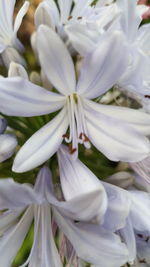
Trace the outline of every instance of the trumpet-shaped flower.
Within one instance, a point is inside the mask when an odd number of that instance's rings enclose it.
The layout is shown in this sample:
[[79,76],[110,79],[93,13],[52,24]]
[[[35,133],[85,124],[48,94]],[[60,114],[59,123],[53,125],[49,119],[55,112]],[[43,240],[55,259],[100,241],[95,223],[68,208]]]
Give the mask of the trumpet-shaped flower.
[[7,159],[12,156],[15,151],[15,149],[17,145],[17,141],[15,136],[11,134],[8,134],[4,133],[5,130],[7,126],[7,123],[5,119],[1,118],[0,119],[0,162],[2,162],[6,160]]
[[103,192],[103,196],[101,193],[102,200],[103,198],[101,209],[98,210],[100,216],[96,218],[99,223],[105,228],[114,232],[124,227],[126,223],[126,219],[129,214],[131,204],[130,197],[127,191],[123,190],[120,188],[112,185],[105,182],[101,182],[79,159],[75,160],[73,158],[69,153],[66,146],[61,146],[57,153],[58,157],[59,166],[60,172],[60,177],[61,185],[64,197],[67,201],[73,199],[73,198],[91,191],[102,186],[105,188],[105,192]]
[[[95,198],[95,204],[101,206],[103,199],[102,197],[98,198],[103,192],[102,186],[97,186],[97,189],[81,195],[79,195],[66,202],[59,202],[54,194],[51,177],[51,173],[47,167],[43,167],[40,171],[34,188],[28,185],[21,185],[15,182],[11,179],[0,180],[0,210],[8,209],[1,214],[0,215],[0,231],[2,235],[0,242],[0,257],[1,255],[0,267],[10,267],[12,262],[24,239],[28,231],[33,219],[34,219],[34,238],[33,243],[29,257],[25,263],[21,266],[43,267],[47,267],[51,266],[56,267],[63,267],[53,238],[51,212],[52,211],[55,221],[61,230],[72,244],[78,256],[84,260],[97,265],[100,262],[105,262],[107,267],[117,267],[126,262],[128,253],[124,244],[122,243],[117,235],[105,230],[103,227],[99,228],[100,227],[87,221],[87,223],[81,222],[75,223],[74,220],[82,221],[82,211],[84,214],[84,220],[89,219],[89,216],[93,217],[93,207],[91,203]],[[111,266],[109,262],[111,256]]]
[[26,0],[24,4],[18,13],[15,20],[14,25],[13,24],[13,18],[14,8],[16,1],[17,0],[8,0],[6,1],[0,0],[0,53],[2,60],[2,61],[8,68],[11,61],[19,62],[21,64],[25,64],[25,62],[18,52],[22,52],[23,50],[23,46],[17,37],[17,32],[22,22],[22,20],[27,11],[29,6],[29,2],[27,1]]
[[[74,154],[78,151],[78,143],[84,144],[86,148],[90,148],[90,141],[111,160],[118,161],[136,161],[141,160],[149,154],[149,140],[144,136],[149,134],[150,128],[149,123],[150,119],[149,115],[139,111],[121,107],[101,105],[90,100],[101,95],[114,85],[118,78],[123,72],[126,66],[124,55],[126,52],[126,47],[123,43],[122,34],[116,33],[110,36],[110,40],[106,39],[101,46],[86,57],[82,67],[79,79],[76,85],[75,72],[72,59],[64,44],[55,32],[51,30],[46,26],[41,26],[38,33],[38,39],[39,55],[42,66],[47,77],[60,94],[48,91],[43,88],[35,85],[25,79],[15,77],[2,79],[0,85],[0,96],[1,100],[0,107],[0,111],[8,115],[27,117],[46,114],[62,109],[55,118],[48,123],[31,137],[20,150],[14,162],[13,170],[19,172],[23,172],[33,168],[41,164],[57,151],[63,140],[71,144],[70,152]],[[69,126],[69,136],[66,132]],[[113,68],[109,67],[113,64]]]
[[40,3],[35,13],[35,24],[38,29],[38,25],[44,24],[50,27],[59,34],[64,41],[69,44],[68,35],[66,30],[66,26],[69,25],[85,25],[87,29],[92,27],[93,31],[96,27],[96,21],[100,18],[101,14],[96,6],[91,6],[93,0],[80,0],[76,1],[72,0],[59,0],[58,3],[58,7],[56,4],[54,0],[45,0],[41,3]]

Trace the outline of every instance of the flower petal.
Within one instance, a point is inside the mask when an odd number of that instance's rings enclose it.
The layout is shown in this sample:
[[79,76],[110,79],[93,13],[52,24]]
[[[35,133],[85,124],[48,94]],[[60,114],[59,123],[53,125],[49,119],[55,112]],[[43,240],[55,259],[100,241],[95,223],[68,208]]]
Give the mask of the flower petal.
[[66,22],[69,16],[71,8],[73,1],[71,0],[58,0],[59,7],[60,9],[61,23],[62,23]]
[[14,25],[14,33],[17,34],[17,32],[19,29],[22,22],[23,18],[27,12],[30,4],[29,1],[25,1],[23,5],[20,9],[16,17]]
[[6,48],[1,55],[3,64],[8,68],[9,68],[10,63],[13,61],[20,64],[24,66],[26,66],[26,63],[23,57],[21,57],[21,56],[15,48],[8,46]]
[[94,1],[92,0],[75,0],[74,3],[75,1],[75,5],[72,12],[72,16],[74,17],[78,17],[83,15],[85,10],[89,5],[90,7],[90,4]]
[[[127,49],[124,43],[124,38],[122,34],[118,32],[114,32],[114,33],[102,39],[100,46],[95,49],[85,57],[78,83],[77,90],[79,94],[84,94],[88,98],[93,98],[97,97],[101,95],[111,88],[117,81],[123,73],[127,66],[126,57]],[[114,64],[115,61],[115,66]],[[112,67],[109,66],[114,66]]]
[[55,210],[53,209],[54,214],[56,221],[58,225],[65,234],[72,244],[78,256],[82,259],[93,264],[97,264],[101,263],[101,266],[110,267],[119,267],[124,264],[127,260],[128,253],[125,246],[121,241],[118,236],[105,230],[97,225],[93,224],[84,224],[86,223],[80,224],[74,223],[63,216]]
[[14,172],[24,172],[33,168],[40,165],[53,155],[58,149],[63,139],[63,136],[67,129],[68,125],[68,119],[65,107],[55,118],[43,127],[32,136],[31,137],[24,145],[20,150],[17,155],[14,161],[13,168]]
[[45,200],[51,204],[52,205],[56,207],[64,214],[69,218],[76,220],[80,220],[85,221],[95,219],[99,216],[102,197],[101,196],[101,191],[99,188],[96,190],[86,193],[82,194],[84,195],[79,195],[79,197],[74,197],[70,200],[66,201],[58,201],[56,197],[55,197],[52,180],[52,175],[50,170],[48,167],[44,166],[40,171],[37,178],[35,186],[35,190],[39,198],[39,203],[41,203],[45,202]]
[[37,198],[36,195],[33,190],[30,186],[24,184],[20,184],[13,181],[13,179],[0,179],[0,210],[9,209],[14,210],[22,208],[24,208],[28,205],[37,202]]
[[139,12],[137,6],[137,1],[139,0],[132,0],[134,1],[126,0],[118,0],[117,3],[118,7],[120,8],[122,12],[121,21],[121,25],[122,29],[128,38],[129,41],[131,42],[135,40],[137,32],[138,29],[142,20],[142,17]]
[[1,214],[0,215],[0,235],[1,235],[10,227],[14,225],[19,217],[23,211],[22,208],[20,211],[20,209],[16,211],[15,210],[7,211]]
[[128,218],[126,224],[124,228],[120,230],[121,236],[124,239],[122,240],[126,243],[129,253],[129,258],[128,262],[132,264],[133,264],[134,261],[136,257],[136,243],[135,236],[132,224],[130,218]]
[[21,77],[28,80],[29,78],[28,79],[28,74],[24,67],[21,65],[14,62],[11,62],[9,68],[8,73],[8,77]]
[[[82,162],[78,160],[74,160],[73,156],[71,156],[65,147],[61,146],[60,150],[58,151],[58,155],[60,172],[60,176],[62,189],[64,196],[68,203],[66,206],[71,207],[71,205],[75,206],[77,202],[79,203],[81,210],[86,208],[83,213],[85,216],[85,218],[94,216],[99,217],[100,220],[106,211],[107,207],[107,197],[103,186],[97,178]],[[79,214],[81,212],[79,208]],[[91,200],[91,205],[90,203]]]
[[0,22],[1,20],[0,27],[0,34],[1,32],[0,36],[2,35],[5,39],[6,37],[10,38],[12,34],[13,30],[12,26],[13,22],[13,16],[14,8],[16,0],[12,0],[4,1],[1,0],[0,3]]
[[76,84],[75,77],[75,72],[73,62],[69,53],[65,45],[57,34],[52,30],[46,26],[45,25],[41,25],[38,30],[37,38],[37,42],[40,61],[43,69],[47,77],[57,90],[61,93],[65,95],[66,95],[70,94],[75,91]]
[[135,229],[139,231],[149,231],[150,233],[150,214],[149,210],[150,204],[150,194],[145,192],[139,191],[133,190],[135,191],[129,191],[132,200],[131,217],[132,223]]
[[51,225],[51,221],[50,206],[48,205],[43,205],[38,207],[34,206],[34,240],[32,248],[29,257],[26,262],[22,265],[19,267],[24,267],[28,265],[30,267],[62,267],[62,266],[58,252],[54,241],[53,236]]
[[124,227],[126,223],[126,219],[129,214],[131,206],[131,201],[130,196],[127,191],[120,188],[116,186],[103,182],[103,185],[107,193],[108,201],[108,206],[107,210],[105,214],[103,226],[104,228],[114,232]]
[[52,0],[46,0],[48,1],[41,2],[38,6],[35,12],[34,18],[36,27],[37,28],[42,24],[46,25],[50,27],[54,30],[56,25],[59,21],[59,14],[58,9],[54,1]]
[[[124,113],[122,121],[119,113],[118,116],[119,120],[114,115],[114,119],[110,111],[110,115],[105,115],[103,112],[103,105],[97,104],[91,101],[86,101],[86,105],[88,103],[89,108],[85,110],[86,121],[88,133],[88,137],[95,146],[111,160],[116,161],[120,161],[134,162],[139,161],[147,157],[150,151],[150,147],[149,140],[138,132],[137,129],[134,129],[134,118],[132,115],[132,109],[130,113],[128,109],[126,114],[130,114],[131,118],[129,116],[129,124],[125,123],[128,118],[124,120],[125,114],[125,110],[123,107]],[[107,106],[109,111],[111,110],[110,106]],[[116,111],[122,110],[121,108],[117,109],[116,107]],[[133,128],[131,123],[130,125],[130,121],[132,122],[133,119]],[[101,107],[102,105],[102,113],[101,111]],[[140,130],[140,125],[139,126],[139,132]],[[115,106],[114,109],[115,112]],[[136,118],[135,121],[136,122]]]
[[23,116],[28,117],[46,114],[53,112],[59,109],[64,105],[65,99],[65,98],[57,94],[48,91],[43,88],[32,83],[25,79],[23,79],[19,77],[12,77],[10,78],[2,79],[0,85],[0,100],[1,98],[0,107],[0,111],[5,114],[7,115],[16,116]]
[[139,44],[142,49],[145,53],[149,54],[150,50],[150,24],[146,24],[142,26],[141,26],[138,31],[138,36]]
[[118,120],[122,121],[125,124],[127,124],[134,128],[134,129],[140,133],[145,135],[149,135],[150,133],[150,114],[148,114],[143,111],[138,110],[124,107],[108,105],[103,105],[97,104],[91,101],[86,101],[88,100],[84,101],[91,109],[95,110],[95,112],[98,112],[104,115],[108,116],[112,119]]
[[[4,235],[0,240],[0,255],[2,255],[0,263],[0,267],[10,267],[18,251],[19,250],[32,222],[33,218],[33,210],[32,206],[28,208],[25,213],[20,220],[17,225],[10,229],[10,231],[6,232]],[[9,254],[8,252],[9,250]]]
[[4,134],[0,135],[0,162],[2,162],[11,157],[15,151],[17,144],[17,140],[15,136],[11,134]]

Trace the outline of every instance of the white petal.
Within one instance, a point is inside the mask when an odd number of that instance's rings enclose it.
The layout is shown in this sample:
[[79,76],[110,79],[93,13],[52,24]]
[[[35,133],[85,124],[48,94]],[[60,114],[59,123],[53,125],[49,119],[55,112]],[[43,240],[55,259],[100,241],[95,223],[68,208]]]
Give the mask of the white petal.
[[139,191],[129,191],[129,192],[131,196],[132,202],[131,217],[132,223],[135,229],[139,231],[149,231],[150,233],[150,214],[149,210],[150,204],[150,194],[145,192]]
[[40,61],[43,69],[47,77],[54,86],[58,90],[63,94],[66,95],[71,94],[71,92],[75,91],[76,82],[75,79],[75,72],[73,62],[69,53],[65,45],[57,34],[52,30],[46,26],[45,25],[41,25],[38,30],[37,38],[37,42]]
[[138,29],[142,20],[142,16],[140,15],[138,10],[137,7],[137,1],[139,0],[132,0],[134,1],[126,0],[117,0],[117,4],[118,6],[121,10],[122,11],[121,22],[122,29],[128,38],[129,41],[131,42],[135,40],[137,32]]
[[101,266],[110,267],[119,267],[124,264],[127,260],[127,256],[128,254],[125,246],[120,240],[117,235],[113,234],[94,224],[76,224],[64,217],[59,213],[55,210],[53,210],[56,221],[58,225],[65,234],[72,244],[76,252],[79,257],[87,262],[94,263],[92,264],[97,264],[101,263]]
[[92,0],[75,0],[74,3],[75,1],[75,5],[72,12],[72,16],[78,17],[83,15],[85,9],[89,6],[90,6],[90,4],[94,1]]
[[138,31],[138,36],[139,44],[143,51],[149,55],[150,55],[150,25],[148,24],[144,24],[146,25],[141,26]]
[[23,116],[28,117],[46,114],[53,112],[61,108],[64,104],[64,102],[65,98],[57,94],[48,91],[43,88],[32,83],[25,79],[24,79],[17,77],[10,77],[12,78],[8,78],[1,80],[0,87],[0,100],[1,98],[0,107],[0,111],[5,114],[7,115],[16,116]]
[[12,34],[13,30],[12,26],[13,22],[13,16],[14,8],[16,0],[12,0],[4,1],[1,0],[0,3],[0,22],[1,20],[0,26],[0,30],[1,34],[0,35],[1,35],[5,38],[6,37],[10,38]]
[[15,48],[11,47],[8,46],[2,54],[1,53],[3,63],[8,69],[10,64],[13,61],[20,64],[24,66],[26,66],[26,63],[23,57],[20,56],[20,55]]
[[15,182],[11,179],[0,179],[0,210],[9,209],[13,210],[23,208],[25,208],[27,205],[37,202],[37,198],[36,195],[33,190],[30,186],[24,184],[20,184]]
[[23,66],[14,62],[11,62],[9,68],[8,73],[8,77],[18,77],[18,76],[28,80],[28,76],[27,72]]
[[10,267],[18,251],[19,250],[32,222],[33,216],[33,210],[32,206],[30,207],[29,207],[21,219],[18,224],[8,231],[0,240],[0,254],[1,256],[0,267]]
[[[91,207],[89,202],[89,210],[85,210],[85,219],[88,216],[99,216],[100,220],[106,211],[107,207],[107,198],[106,193],[103,186],[99,180],[97,178],[82,162],[78,160],[74,160],[67,150],[66,147],[61,147],[61,148],[58,153],[59,164],[60,172],[60,176],[62,189],[65,199],[68,201],[72,200],[72,203],[74,206],[73,202],[76,201],[81,202],[79,201],[84,200],[85,202],[81,203],[81,210],[83,204],[86,207],[86,196],[90,198],[91,198]],[[82,196],[83,197],[85,198],[82,200]],[[87,212],[88,215],[86,215]],[[87,202],[88,204],[88,199]],[[89,214],[91,213],[92,215]]]
[[34,240],[32,248],[28,259],[24,264],[19,267],[22,267],[27,266],[28,262],[29,263],[28,267],[62,267],[62,265],[60,259],[53,237],[51,225],[51,221],[50,206],[48,205],[41,205],[43,206],[35,207],[34,210]]
[[63,136],[67,129],[68,125],[68,118],[66,113],[66,109],[64,108],[55,118],[43,127],[30,138],[19,151],[14,161],[13,168],[14,172],[24,172],[38,166],[44,162],[54,154],[58,149],[63,139]]
[[108,206],[107,210],[105,214],[103,226],[104,228],[114,232],[124,227],[126,223],[126,219],[129,214],[131,206],[131,201],[130,196],[127,191],[120,188],[107,183],[103,182],[104,187],[107,193],[108,201]]
[[126,224],[124,228],[120,230],[121,236],[124,239],[122,240],[126,243],[129,253],[129,258],[128,263],[129,261],[132,265],[136,257],[136,243],[135,236],[132,223],[131,222],[130,218],[128,218]]
[[39,4],[37,8],[34,16],[36,28],[37,28],[42,24],[46,25],[50,27],[54,30],[55,30],[55,27],[59,20],[59,14],[58,9],[54,1],[52,0],[48,0]]
[[23,5],[19,11],[16,17],[14,25],[14,33],[16,34],[19,29],[22,22],[23,18],[27,12],[30,4],[29,1],[25,1]]
[[[85,57],[78,83],[77,87],[77,91],[81,94],[85,94],[87,98],[93,98],[97,97],[101,95],[111,88],[117,81],[126,69],[127,65],[127,54],[126,56],[127,50],[126,46],[124,43],[124,39],[122,33],[116,32],[103,39],[99,46],[90,53]],[[115,61],[115,66],[114,64]]]
[[20,209],[16,211],[12,210],[14,211],[7,211],[1,214],[0,215],[0,235],[2,235],[8,228],[13,226],[16,222],[19,217],[23,211],[22,208],[20,211]]
[[17,140],[15,136],[10,134],[4,134],[0,135],[0,162],[2,162],[11,157],[15,151],[17,144]]
[[[139,161],[145,158],[149,155],[150,147],[149,140],[138,132],[134,127],[134,125],[126,123],[123,120],[114,118],[110,115],[104,115],[103,111],[102,114],[101,111],[101,106],[93,102],[91,106],[91,102],[89,107],[95,106],[99,107],[94,110],[94,113],[92,107],[87,111],[85,111],[87,128],[88,132],[88,137],[95,146],[99,150],[107,156],[110,160],[115,161],[121,161],[134,162]],[[109,105],[108,108],[109,111]],[[125,116],[125,110],[124,113]],[[103,106],[102,109],[103,110]]]
[[7,45],[3,44],[3,42],[0,37],[0,53],[1,53],[5,50],[6,46]]
[[149,135],[150,133],[150,114],[148,114],[142,111],[134,109],[124,107],[108,105],[103,105],[97,104],[91,101],[86,101],[86,103],[90,108],[95,110],[95,111],[107,116],[108,116],[113,119],[119,120],[126,124],[130,125],[132,127],[138,132],[145,135]]
[[97,31],[91,30],[89,28],[88,30],[86,25],[78,24],[73,24],[69,25],[66,25],[65,28],[65,32],[66,30],[68,37],[69,35],[69,39],[71,42],[76,51],[83,56],[86,56],[87,54],[88,53],[94,49],[95,49],[95,40],[97,44],[99,35],[98,35]]
[[45,199],[52,205],[53,205],[59,209],[64,214],[68,217],[77,220],[87,221],[88,220],[97,219],[98,216],[101,215],[100,212],[104,211],[106,208],[105,198],[104,197],[103,204],[103,211],[101,205],[102,197],[101,187],[100,189],[98,186],[98,189],[72,198],[71,200],[67,201],[58,201],[54,194],[54,191],[52,181],[52,175],[48,167],[44,166],[46,167],[41,168],[41,169],[38,175],[35,186],[35,190],[38,194],[39,197],[41,197],[41,203],[45,201]]
[[59,8],[60,8],[61,22],[62,23],[66,22],[70,14],[71,7],[73,2],[72,0],[58,0]]

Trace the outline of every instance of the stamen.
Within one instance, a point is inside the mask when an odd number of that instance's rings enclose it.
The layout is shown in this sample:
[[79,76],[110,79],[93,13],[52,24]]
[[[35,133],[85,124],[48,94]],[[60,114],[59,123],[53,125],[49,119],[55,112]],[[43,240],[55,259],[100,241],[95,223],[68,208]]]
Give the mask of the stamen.
[[141,259],[143,260],[139,260],[140,263],[147,263],[145,259]]
[[143,97],[148,98],[150,99],[150,95],[146,95]]
[[76,150],[78,153],[78,144],[84,144],[85,147],[89,149],[90,148],[90,144],[89,139],[87,133],[86,121],[85,119],[83,105],[81,101],[80,97],[77,93],[73,93],[73,94],[67,97],[68,118],[69,120],[69,136],[68,134],[64,134],[63,137],[67,143],[71,143],[69,148],[70,154],[75,154]]
[[73,148],[72,144],[69,145],[69,150],[70,154],[74,154],[77,150],[77,148]]
[[72,19],[74,17],[70,16],[68,17],[68,21]]
[[78,20],[81,20],[82,18],[82,16],[77,17]]

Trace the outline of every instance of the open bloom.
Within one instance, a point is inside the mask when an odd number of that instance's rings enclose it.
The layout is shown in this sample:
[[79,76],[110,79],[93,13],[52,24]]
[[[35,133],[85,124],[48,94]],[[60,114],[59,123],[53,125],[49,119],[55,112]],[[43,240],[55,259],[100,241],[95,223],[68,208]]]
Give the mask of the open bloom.
[[[58,115],[30,138],[20,150],[14,162],[13,170],[19,172],[23,172],[33,168],[41,164],[57,151],[64,138],[66,142],[71,143],[70,152],[74,154],[78,149],[78,143],[83,143],[87,149],[90,145],[89,140],[110,159],[116,161],[137,161],[146,157],[149,153],[149,140],[143,135],[148,135],[150,130],[150,117],[149,115],[139,111],[121,107],[101,105],[90,100],[101,95],[114,85],[118,78],[124,71],[126,64],[124,57],[126,50],[122,37],[118,32],[110,36],[110,40],[106,39],[98,48],[86,57],[82,67],[79,79],[76,85],[75,72],[72,59],[66,47],[57,34],[46,26],[41,26],[38,33],[38,39],[39,55],[42,66],[47,77],[58,91],[60,94],[48,91],[31,83],[25,79],[15,77],[2,79],[0,85],[0,96],[1,100],[0,107],[0,111],[7,115],[20,116],[33,116],[51,113],[62,108]],[[69,125],[69,136],[66,132]],[[112,64],[113,68],[109,68]]]
[[80,0],[76,1],[72,0],[58,0],[58,7],[56,4],[54,0],[45,0],[41,3],[40,3],[35,13],[35,24],[38,29],[38,25],[44,24],[48,26],[58,33],[68,46],[69,47],[71,47],[71,41],[65,28],[69,25],[77,25],[77,27],[85,27],[88,33],[88,29],[90,29],[94,31],[97,29],[97,21],[101,17],[101,13],[98,8],[94,5],[95,6],[91,6],[93,0]]
[[15,20],[14,25],[13,24],[13,18],[14,8],[16,1],[17,0],[8,0],[6,1],[0,0],[0,55],[3,63],[4,63],[8,68],[11,61],[19,62],[21,64],[25,64],[24,60],[23,59],[19,54],[18,52],[22,52],[23,50],[23,46],[17,37],[17,32],[22,22],[22,20],[27,11],[29,6],[29,2],[27,1],[26,0],[24,4],[18,13]]
[[[8,209],[0,214],[0,232],[2,235],[0,241],[0,257],[1,255],[0,267],[10,267],[12,262],[18,251],[29,229],[33,219],[34,219],[34,238],[33,243],[29,257],[25,263],[21,266],[44,267],[52,266],[55,267],[63,267],[53,237],[51,212],[52,212],[54,221],[72,244],[76,252],[77,256],[88,262],[95,264],[106,261],[106,267],[117,267],[126,262],[128,252],[127,254],[126,246],[122,243],[117,235],[105,230],[102,226],[100,229],[98,225],[88,222],[88,220],[92,220],[93,216],[97,215],[98,209],[93,210],[93,200],[97,207],[101,212],[101,206],[103,203],[103,189],[102,185],[97,186],[97,189],[91,191],[83,194],[80,194],[69,201],[58,201],[54,194],[51,176],[49,168],[45,167],[40,170],[36,182],[34,189],[29,185],[23,185],[16,183],[11,179],[0,180],[0,210]],[[112,257],[112,264],[108,263]],[[75,224],[74,220],[81,221]],[[82,221],[83,216],[85,222],[87,219],[87,223]]]
[[12,156],[15,151],[15,149],[17,145],[17,141],[15,136],[11,134],[7,134],[3,132],[6,130],[7,124],[6,120],[2,118],[0,118],[0,162],[2,162],[6,160],[7,159]]

